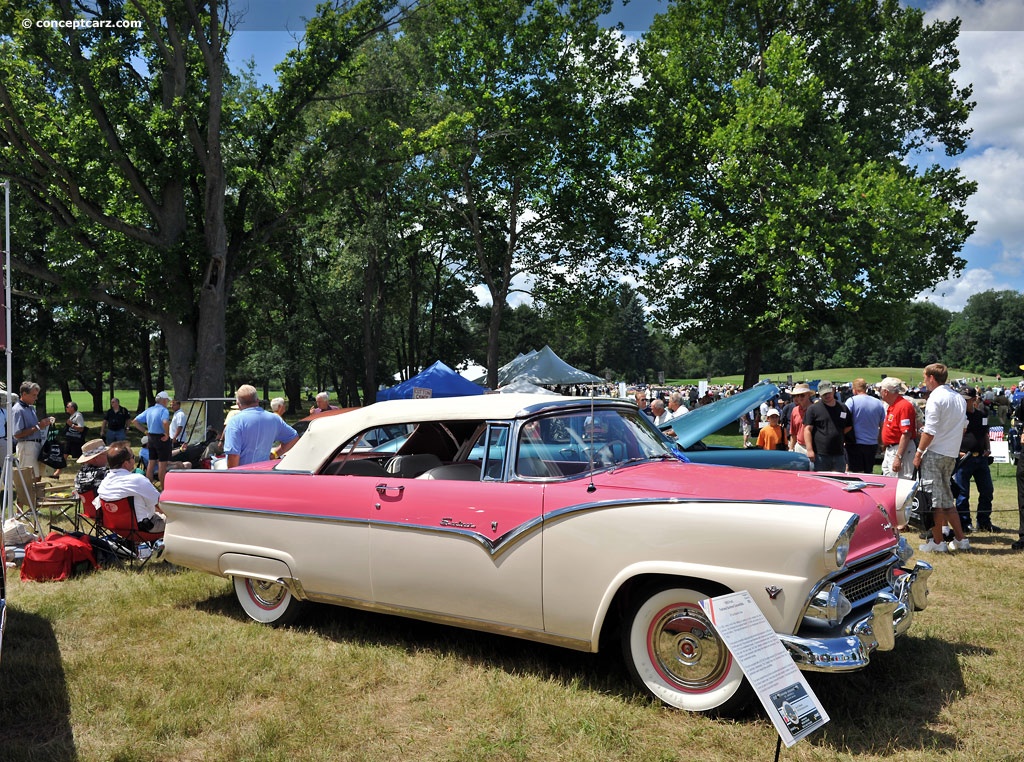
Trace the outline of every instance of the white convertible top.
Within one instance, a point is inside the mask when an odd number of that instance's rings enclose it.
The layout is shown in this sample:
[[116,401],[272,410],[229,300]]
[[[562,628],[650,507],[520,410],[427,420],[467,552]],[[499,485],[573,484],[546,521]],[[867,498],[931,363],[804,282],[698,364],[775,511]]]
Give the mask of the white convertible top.
[[[559,407],[590,404],[590,397],[545,396],[525,393],[491,394],[457,397],[383,401],[345,413],[313,419],[304,435],[284,456],[276,468],[283,470],[313,472],[320,468],[339,446],[361,432],[379,425],[402,423],[415,423],[428,421],[483,420],[508,420]],[[595,402],[604,405],[617,400],[601,398]],[[618,400],[621,405],[628,401]]]

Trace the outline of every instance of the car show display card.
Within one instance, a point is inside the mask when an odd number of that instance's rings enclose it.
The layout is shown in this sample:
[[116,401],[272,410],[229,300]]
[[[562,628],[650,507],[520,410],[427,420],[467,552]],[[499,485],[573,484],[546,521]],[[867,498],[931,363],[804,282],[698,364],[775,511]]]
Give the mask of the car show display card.
[[787,747],[791,746],[828,722],[829,718],[795,663],[748,592],[746,590],[701,601],[701,606],[749,681]]

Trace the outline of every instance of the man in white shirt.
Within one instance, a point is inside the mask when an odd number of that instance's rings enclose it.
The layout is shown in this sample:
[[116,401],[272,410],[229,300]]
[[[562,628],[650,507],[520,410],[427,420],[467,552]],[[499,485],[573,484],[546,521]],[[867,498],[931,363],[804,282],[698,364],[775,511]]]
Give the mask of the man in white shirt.
[[98,500],[114,501],[129,497],[134,498],[134,508],[139,529],[148,532],[160,533],[164,531],[165,517],[159,510],[160,493],[144,474],[134,472],[135,457],[127,441],[116,441],[107,450],[107,463],[109,470],[97,489]]
[[923,552],[944,552],[948,549],[943,537],[943,530],[948,522],[956,538],[948,546],[962,551],[971,547],[963,531],[950,486],[950,481],[959,453],[966,422],[966,405],[964,397],[947,386],[948,370],[942,363],[933,363],[924,368],[924,383],[929,393],[925,410],[925,418],[914,459],[914,467],[920,469],[921,479],[931,494],[934,519],[932,539],[918,547]]
[[659,426],[671,419],[671,415],[666,409],[664,401],[659,398],[655,398],[651,404],[651,414],[655,425]]
[[171,401],[169,409],[171,415],[171,419],[169,427],[169,433],[172,449],[179,448],[187,444],[188,439],[186,429],[187,418],[185,413],[181,408],[181,402],[175,398]]
[[689,412],[688,408],[685,406],[683,396],[680,392],[672,392],[669,396],[667,406],[670,416],[670,420],[680,416],[685,415]]

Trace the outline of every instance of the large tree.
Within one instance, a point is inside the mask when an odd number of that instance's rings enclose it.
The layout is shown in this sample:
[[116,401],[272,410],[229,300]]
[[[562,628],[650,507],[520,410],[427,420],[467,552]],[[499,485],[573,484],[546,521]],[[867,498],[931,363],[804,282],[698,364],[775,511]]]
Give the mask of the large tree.
[[[262,259],[285,222],[306,205],[317,203],[327,189],[317,187],[298,197],[282,197],[273,172],[308,137],[302,115],[346,68],[361,43],[394,22],[392,0],[326,3],[307,27],[305,42],[281,67],[279,88],[243,91],[227,69],[225,55],[232,17],[227,0],[51,0],[8,3],[0,19],[11,34],[0,39],[0,173],[12,179],[18,200],[27,199],[48,221],[52,231],[41,249],[15,252],[14,268],[73,294],[114,305],[158,324],[164,334],[176,393],[220,396],[225,382],[226,314],[234,282]],[[78,29],[32,26],[25,30],[16,22],[27,19],[112,23]],[[125,29],[125,22],[139,22],[139,28]]]
[[974,187],[956,171],[928,161],[928,151],[940,148],[952,156],[965,149],[969,90],[956,87],[958,22],[923,24],[923,13],[890,0],[680,0],[655,19],[638,50],[643,83],[637,95],[638,140],[635,158],[654,245],[666,286],[657,296],[663,315],[675,325],[699,329],[719,344],[738,338],[746,351],[745,384],[757,381],[764,345],[899,304],[963,267],[958,252],[973,228],[963,208]]
[[423,78],[424,106],[437,114],[436,125],[418,136],[440,214],[427,227],[445,239],[452,252],[472,267],[490,297],[487,362],[489,385],[496,385],[499,362],[499,334],[509,295],[536,279],[566,279],[588,266],[607,274],[621,241],[622,200],[614,148],[616,108],[625,79],[617,36],[599,24],[599,17],[610,9],[608,0],[436,0],[403,29],[417,43],[422,55],[417,67]]
[[1024,295],[1018,292],[989,290],[971,296],[962,311],[954,317],[949,328],[948,363],[977,373],[1015,375],[1024,359],[1024,337],[1020,329],[1024,322]]

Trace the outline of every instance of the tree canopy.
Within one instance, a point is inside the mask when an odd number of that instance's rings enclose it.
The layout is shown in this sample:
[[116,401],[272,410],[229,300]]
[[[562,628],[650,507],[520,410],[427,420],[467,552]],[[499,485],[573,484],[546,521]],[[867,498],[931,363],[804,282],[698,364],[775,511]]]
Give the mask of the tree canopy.
[[[600,375],[648,376],[654,372],[732,366],[738,353],[751,380],[767,357],[788,363],[811,330],[834,343],[813,355],[885,354],[865,341],[897,309],[921,329],[919,358],[969,345],[967,327],[909,299],[963,267],[958,253],[973,227],[963,208],[974,186],[933,155],[964,151],[970,91],[955,86],[957,22],[925,24],[921,12],[892,0],[683,0],[669,5],[635,47],[602,21],[611,0],[338,0],[321,5],[270,87],[224,60],[239,9],[225,0],[15,0],[0,11],[7,34],[0,36],[0,175],[12,179],[17,207],[14,269],[31,284],[16,305],[16,318],[37,335],[31,351],[58,359],[68,320],[131,354],[95,350],[57,364],[52,374],[99,395],[118,378],[141,372],[139,390],[150,395],[166,371],[177,393],[218,396],[237,381],[285,387],[293,405],[306,387],[332,388],[346,405],[373,400],[380,381],[411,374],[433,361],[481,360],[492,374],[511,355],[549,342],[564,358]],[[138,22],[137,28],[20,28],[23,17]],[[527,291],[532,302],[512,308],[516,291]]]
[[923,24],[923,13],[892,0],[819,0],[767,3],[756,0],[689,0],[672,5],[653,22],[638,51],[643,84],[637,95],[637,164],[645,180],[645,207],[650,209],[651,244],[670,285],[658,295],[664,319],[722,338],[740,337],[747,354],[747,384],[756,379],[764,343],[871,313],[906,300],[964,266],[957,254],[973,228],[963,209],[975,187],[956,171],[925,163],[924,150],[941,145],[950,156],[965,149],[969,91],[955,86],[957,23]]

